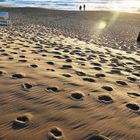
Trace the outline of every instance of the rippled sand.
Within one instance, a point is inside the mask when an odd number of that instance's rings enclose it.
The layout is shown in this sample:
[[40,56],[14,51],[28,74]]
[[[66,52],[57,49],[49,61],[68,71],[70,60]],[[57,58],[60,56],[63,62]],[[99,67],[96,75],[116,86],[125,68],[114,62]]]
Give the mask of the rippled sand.
[[[37,24],[31,17],[29,22],[26,17],[26,12],[19,12],[17,15],[21,17],[21,21],[15,17],[14,17],[15,21],[12,27],[1,27],[0,30],[0,115],[0,139],[5,140],[139,140],[140,120],[140,57],[137,48],[137,51],[133,53],[111,48],[97,44],[89,43],[80,40],[76,38],[65,37],[65,36],[58,34],[57,25],[54,31],[46,25]],[[38,20],[43,20],[40,15],[36,15]],[[36,9],[28,9],[28,12],[34,10]],[[12,18],[16,13],[11,13]],[[53,19],[51,15],[47,18]],[[62,25],[67,28],[66,24]],[[66,21],[65,17],[63,20]],[[61,14],[61,12],[56,14]]]

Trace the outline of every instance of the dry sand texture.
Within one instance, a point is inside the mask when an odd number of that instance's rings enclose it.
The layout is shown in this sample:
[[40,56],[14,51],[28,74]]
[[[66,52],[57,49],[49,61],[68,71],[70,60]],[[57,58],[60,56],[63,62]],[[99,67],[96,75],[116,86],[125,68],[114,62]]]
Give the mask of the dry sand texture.
[[42,25],[30,24],[32,25],[19,25],[7,28],[0,28],[0,139],[3,140],[139,140],[140,128],[140,57],[136,52],[131,54],[127,52],[84,42],[77,39],[53,34],[50,29]]
[[[33,24],[46,26],[50,29],[56,34],[63,34],[68,37],[77,38],[84,41],[89,42],[96,43],[96,44],[105,46],[122,50],[126,50],[130,52],[134,51],[138,51],[135,43],[139,32],[140,30],[140,23],[139,25],[140,18],[140,14],[120,13],[111,12],[99,11],[95,12],[89,11],[83,12],[67,11],[51,10],[32,8],[2,8],[1,6],[0,10],[3,11],[8,11],[13,21],[14,25],[20,25]],[[100,30],[100,29],[102,25],[105,26],[104,30]],[[138,53],[140,54],[140,50]]]

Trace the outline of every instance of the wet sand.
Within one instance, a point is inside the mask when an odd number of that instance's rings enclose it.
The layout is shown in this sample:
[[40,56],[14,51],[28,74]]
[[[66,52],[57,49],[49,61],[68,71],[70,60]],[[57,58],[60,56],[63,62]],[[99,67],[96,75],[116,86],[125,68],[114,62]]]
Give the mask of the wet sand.
[[[112,23],[115,27],[110,26],[105,28],[103,34],[110,37],[109,43],[104,45],[104,41],[100,40],[96,42],[92,41],[87,29],[91,30],[87,23],[96,22],[87,18],[102,19],[100,15],[107,17],[113,13],[107,12],[86,12],[60,11],[31,8],[2,8],[2,10],[9,11],[14,25],[10,27],[0,27],[0,115],[0,139],[3,140],[139,140],[140,124],[140,51],[136,46],[131,48],[121,45],[118,48],[112,44],[112,38],[117,37],[115,33],[120,32],[117,42],[121,42],[123,37],[126,35],[128,40],[134,40],[131,37],[127,36],[126,29],[136,36],[136,32],[139,28],[138,21],[140,17],[133,14],[122,13],[116,24]],[[89,40],[85,37],[81,37],[83,33],[88,34],[90,39]],[[130,21],[136,25],[130,29]],[[115,31],[112,37],[109,33]],[[122,17],[130,17],[125,19]]]

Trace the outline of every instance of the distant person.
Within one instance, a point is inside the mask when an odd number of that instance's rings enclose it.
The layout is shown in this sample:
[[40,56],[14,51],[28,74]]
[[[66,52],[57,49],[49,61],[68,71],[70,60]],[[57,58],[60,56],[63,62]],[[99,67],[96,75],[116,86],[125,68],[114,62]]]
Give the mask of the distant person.
[[84,12],[86,7],[84,3],[83,8]]
[[80,12],[82,10],[82,6],[80,4],[79,8]]
[[137,38],[137,43],[140,44],[140,31],[139,34]]

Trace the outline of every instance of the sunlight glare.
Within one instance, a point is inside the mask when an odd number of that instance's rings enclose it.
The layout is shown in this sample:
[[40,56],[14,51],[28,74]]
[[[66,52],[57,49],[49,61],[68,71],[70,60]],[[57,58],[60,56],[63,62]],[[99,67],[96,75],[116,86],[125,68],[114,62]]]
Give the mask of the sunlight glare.
[[123,11],[131,12],[135,10],[133,9],[137,10],[137,7],[140,6],[140,1],[136,0],[124,0],[120,3],[120,7],[118,4],[114,4],[113,6],[115,10],[120,11],[122,10]]
[[97,24],[97,29],[101,30],[105,28],[107,24],[105,21],[102,21]]

